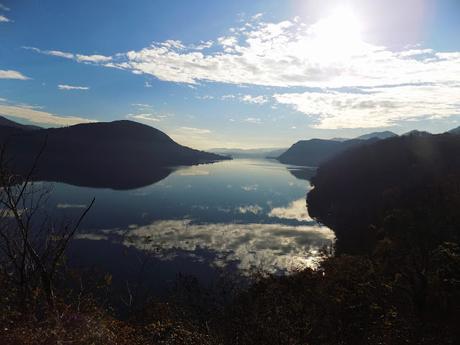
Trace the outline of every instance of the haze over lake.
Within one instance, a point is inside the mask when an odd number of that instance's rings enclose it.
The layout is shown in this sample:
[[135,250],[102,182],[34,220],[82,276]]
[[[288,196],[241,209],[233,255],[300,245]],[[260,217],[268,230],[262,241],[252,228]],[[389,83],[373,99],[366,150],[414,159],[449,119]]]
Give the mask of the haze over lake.
[[245,274],[256,268],[278,273],[283,273],[315,264],[321,247],[330,246],[334,238],[333,231],[318,224],[308,216],[305,199],[306,192],[311,188],[308,181],[296,178],[286,166],[270,160],[256,159],[237,159],[210,164],[179,168],[161,181],[143,188],[120,191],[109,189],[86,188],[57,183],[53,183],[53,192],[48,203],[49,209],[58,217],[74,217],[83,210],[93,195],[97,200],[86,219],[73,247],[70,258],[71,264],[108,270],[118,279],[129,279],[139,268],[138,255],[150,254],[149,277],[157,288],[163,289],[179,274],[194,275],[206,282],[212,280],[217,271],[224,270]]

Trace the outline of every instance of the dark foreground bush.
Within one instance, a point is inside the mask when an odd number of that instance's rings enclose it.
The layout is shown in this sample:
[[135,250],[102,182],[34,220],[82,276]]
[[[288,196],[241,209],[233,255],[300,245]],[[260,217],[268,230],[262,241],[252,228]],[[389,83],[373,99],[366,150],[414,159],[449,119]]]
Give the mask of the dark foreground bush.
[[156,344],[191,345],[212,344],[211,337],[200,332],[193,322],[176,318],[173,312],[174,308],[167,305],[156,304],[148,307],[152,316],[140,322],[122,320],[115,318],[109,310],[95,303],[93,299],[87,299],[81,303],[67,303],[57,302],[51,312],[46,303],[38,303],[34,305],[28,305],[25,309],[13,303],[11,299],[3,295],[6,286],[2,286],[0,342],[5,345],[56,345],[61,344],[84,345],[101,345],[114,344],[133,345]]
[[385,271],[381,262],[376,258],[369,258],[361,256],[344,256],[327,259],[317,271],[308,269],[288,277],[273,277],[262,280],[241,295],[229,309],[225,319],[226,331],[222,337],[224,344],[404,344],[456,344],[459,338],[458,321],[460,317],[460,252],[458,247],[453,248],[448,245],[439,248],[432,256],[432,270],[426,272],[427,282],[422,296],[425,301],[423,309],[416,302],[420,294],[407,274],[408,268],[392,271]]
[[[391,247],[370,257],[362,256],[342,256],[326,259],[317,270],[307,269],[285,277],[270,276],[260,279],[225,305],[206,305],[199,289],[194,289],[194,302],[191,306],[182,298],[160,303],[146,301],[142,308],[134,311],[124,319],[115,317],[112,309],[90,297],[79,298],[77,294],[71,294],[57,302],[53,311],[49,310],[45,298],[38,293],[35,301],[24,308],[14,303],[14,294],[8,286],[1,285],[1,315],[0,344],[193,344],[354,344],[457,344],[460,336],[458,321],[460,317],[460,249],[456,244],[446,243],[433,250],[426,270],[420,278],[409,257],[405,257],[406,265],[398,267],[390,264]],[[381,247],[390,246],[382,242]],[[201,305],[195,301],[204,301]]]

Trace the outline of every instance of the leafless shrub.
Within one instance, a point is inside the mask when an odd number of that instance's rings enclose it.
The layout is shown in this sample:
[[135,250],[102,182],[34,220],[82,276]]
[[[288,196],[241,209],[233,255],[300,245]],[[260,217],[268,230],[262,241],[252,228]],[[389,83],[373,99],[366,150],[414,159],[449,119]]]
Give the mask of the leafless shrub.
[[10,170],[5,148],[0,149],[0,270],[17,288],[20,302],[24,303],[39,291],[43,293],[50,308],[54,307],[54,284],[66,250],[84,218],[94,203],[94,198],[76,221],[57,225],[47,216],[44,206],[50,192],[50,188],[43,184],[32,179],[41,156],[46,146],[45,142],[36,157],[28,173],[24,176],[17,174]]

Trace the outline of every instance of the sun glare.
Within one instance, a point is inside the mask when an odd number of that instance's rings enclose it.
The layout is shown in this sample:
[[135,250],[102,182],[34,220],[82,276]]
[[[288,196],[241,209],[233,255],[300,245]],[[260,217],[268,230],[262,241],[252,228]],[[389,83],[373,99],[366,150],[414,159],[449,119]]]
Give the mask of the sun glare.
[[321,50],[325,52],[339,52],[344,56],[352,55],[359,52],[363,48],[362,34],[362,24],[360,20],[356,15],[353,10],[347,7],[338,7],[329,16],[318,21],[314,27],[314,32]]

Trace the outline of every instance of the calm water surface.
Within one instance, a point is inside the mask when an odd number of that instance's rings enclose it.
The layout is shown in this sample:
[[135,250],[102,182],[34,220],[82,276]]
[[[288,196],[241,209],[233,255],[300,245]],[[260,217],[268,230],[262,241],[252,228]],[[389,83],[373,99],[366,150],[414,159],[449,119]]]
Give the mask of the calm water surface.
[[334,236],[332,231],[318,224],[309,217],[304,197],[311,187],[308,181],[294,176],[305,176],[297,171],[292,172],[285,166],[274,161],[237,159],[206,165],[178,168],[162,181],[139,189],[123,191],[79,187],[56,183],[49,203],[50,212],[59,217],[73,218],[80,214],[93,196],[96,202],[85,220],[77,239],[72,246],[69,258],[71,265],[96,268],[104,272],[111,272],[116,280],[134,279],[139,274],[147,276],[150,284],[160,290],[175,280],[178,274],[192,275],[204,282],[210,282],[221,272],[236,272],[244,275],[254,269],[261,269],[281,274],[316,263],[319,249],[332,243]]

